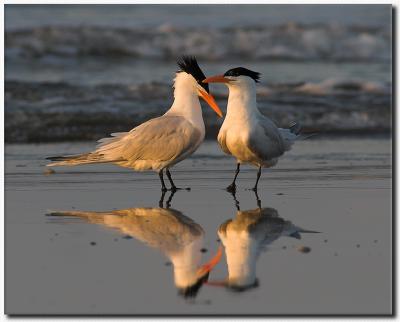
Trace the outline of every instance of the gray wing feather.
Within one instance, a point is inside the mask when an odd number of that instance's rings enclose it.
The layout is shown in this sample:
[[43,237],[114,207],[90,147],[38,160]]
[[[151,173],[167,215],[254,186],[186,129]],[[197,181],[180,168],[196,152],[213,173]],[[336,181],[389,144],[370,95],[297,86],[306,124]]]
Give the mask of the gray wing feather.
[[285,144],[283,139],[276,125],[269,120],[264,118],[257,126],[249,137],[248,142],[248,146],[251,151],[260,158],[264,160],[270,160],[278,157],[282,155],[285,151]]
[[195,222],[178,211],[173,209],[153,208],[131,208],[105,212],[67,211],[62,211],[52,212],[46,215],[54,217],[79,217],[91,223],[103,225],[107,227],[117,229],[121,233],[130,235],[152,247],[155,247],[164,250],[177,250],[195,240],[203,236],[204,232],[200,225]]
[[200,140],[201,133],[190,122],[179,116],[162,116],[148,121],[131,130],[130,132],[121,133],[117,133],[115,137],[100,140],[101,143],[95,151],[101,153],[107,158],[113,158],[117,155],[127,160],[152,160],[163,161],[175,159],[187,152]]

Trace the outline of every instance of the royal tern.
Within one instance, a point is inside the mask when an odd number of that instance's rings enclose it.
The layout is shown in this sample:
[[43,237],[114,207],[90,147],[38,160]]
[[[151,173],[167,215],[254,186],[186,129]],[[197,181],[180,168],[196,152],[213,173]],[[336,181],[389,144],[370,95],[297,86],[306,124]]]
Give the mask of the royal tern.
[[222,248],[218,248],[217,254],[205,264],[201,266],[201,259],[202,255],[201,248],[204,247],[204,232],[201,226],[188,217],[184,215],[179,211],[173,209],[157,208],[130,208],[105,212],[75,211],[57,211],[49,213],[48,216],[55,217],[78,217],[90,223],[102,225],[109,228],[115,229],[122,234],[128,235],[134,238],[150,247],[158,250],[166,256],[172,263],[174,274],[174,283],[178,290],[179,294],[185,297],[194,297],[202,286],[208,279],[209,273],[219,261],[222,255]]
[[218,141],[222,150],[226,153],[234,156],[237,160],[237,166],[235,175],[232,184],[227,187],[227,191],[234,192],[236,189],[236,178],[239,173],[241,164],[252,164],[258,167],[257,179],[254,187],[252,190],[256,191],[261,174],[261,169],[272,167],[278,162],[278,158],[290,149],[295,140],[299,138],[300,127],[297,123],[288,129],[278,128],[270,119],[260,113],[257,107],[256,96],[256,84],[259,80],[261,74],[241,67],[228,70],[225,74],[207,78],[202,82],[207,83],[223,83],[227,85],[229,89],[229,93],[226,116],[218,135]]
[[163,191],[167,190],[163,177],[164,169],[171,185],[171,190],[177,189],[172,179],[169,169],[177,163],[186,158],[194,152],[204,140],[205,132],[205,127],[202,114],[199,96],[203,98],[218,115],[222,118],[222,113],[208,89],[208,85],[201,82],[206,78],[195,58],[184,56],[177,62],[180,69],[176,74],[174,82],[174,101],[171,107],[164,115],[150,120],[136,127],[129,132],[113,133],[110,138],[101,139],[95,151],[78,155],[50,157],[46,159],[57,161],[46,166],[69,166],[99,163],[113,163],[123,167],[131,168],[137,171],[153,170],[158,171]]
[[315,231],[309,231],[296,226],[280,217],[276,209],[267,207],[243,211],[238,210],[234,219],[229,219],[220,226],[218,230],[218,235],[224,247],[226,257],[228,272],[228,276],[226,280],[222,281],[211,281],[207,284],[218,286],[224,286],[237,291],[244,291],[258,286],[258,281],[256,271],[256,263],[261,253],[267,251],[269,245],[282,236],[292,237],[297,239],[301,238],[301,233],[318,233]]

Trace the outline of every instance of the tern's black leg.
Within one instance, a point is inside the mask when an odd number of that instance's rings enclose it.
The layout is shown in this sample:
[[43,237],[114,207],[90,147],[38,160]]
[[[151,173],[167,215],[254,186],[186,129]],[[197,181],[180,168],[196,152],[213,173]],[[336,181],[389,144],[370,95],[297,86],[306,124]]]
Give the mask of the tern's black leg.
[[171,206],[171,203],[174,195],[176,191],[174,190],[172,190],[168,199],[166,202],[166,207],[168,210]]
[[252,190],[256,192],[257,192],[258,184],[261,174],[261,165],[258,170],[256,182],[254,188],[250,189]]
[[239,212],[240,210],[240,204],[237,198],[236,197],[236,191],[231,192],[229,193],[231,194],[233,198],[235,203],[235,206]]
[[161,197],[159,201],[159,207],[162,208],[169,209],[171,207],[171,203],[174,195],[175,193],[175,191],[171,191],[170,195],[168,199],[165,204],[165,208],[164,205],[164,201],[166,193],[166,191],[162,191],[162,193]]
[[261,209],[261,201],[259,197],[258,192],[257,190],[254,190],[256,198],[258,208]]
[[175,191],[179,189],[175,186],[175,185],[172,179],[171,173],[170,173],[169,169],[166,169],[166,174],[170,182],[171,186],[171,191]]
[[163,176],[163,170],[160,170],[159,173],[159,177],[161,182],[162,188],[160,189],[164,192],[167,191],[167,188],[164,181]]
[[[172,179],[171,173],[170,173],[169,169],[166,169],[166,173],[171,185],[171,191],[176,192],[177,190],[181,190],[183,188],[180,188],[176,187]],[[186,190],[190,190],[190,188],[185,188]]]
[[159,206],[160,208],[164,208],[163,202],[164,204],[164,199],[166,192],[165,190],[162,190],[162,194],[160,199],[159,202]]
[[229,192],[233,192],[232,193],[236,191],[236,186],[235,182],[238,175],[240,171],[240,163],[237,163],[237,166],[233,182],[225,189]]

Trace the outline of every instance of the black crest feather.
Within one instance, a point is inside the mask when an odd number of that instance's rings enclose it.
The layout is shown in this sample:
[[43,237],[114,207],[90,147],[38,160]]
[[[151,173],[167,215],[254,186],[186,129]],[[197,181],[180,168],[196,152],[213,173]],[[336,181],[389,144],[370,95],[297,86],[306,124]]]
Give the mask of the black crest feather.
[[252,71],[243,67],[237,67],[227,71],[224,75],[225,76],[231,76],[235,77],[242,76],[247,76],[251,78],[257,83],[258,83],[261,75],[260,73]]
[[209,272],[196,281],[196,283],[188,287],[178,289],[178,294],[183,297],[186,298],[195,298],[197,295],[199,291],[205,282],[207,282],[209,277]]
[[179,73],[180,72],[185,72],[191,75],[196,79],[197,83],[203,87],[209,93],[209,89],[208,84],[202,83],[202,82],[206,77],[203,72],[200,68],[195,57],[193,56],[182,56],[178,61],[177,63],[180,69]]

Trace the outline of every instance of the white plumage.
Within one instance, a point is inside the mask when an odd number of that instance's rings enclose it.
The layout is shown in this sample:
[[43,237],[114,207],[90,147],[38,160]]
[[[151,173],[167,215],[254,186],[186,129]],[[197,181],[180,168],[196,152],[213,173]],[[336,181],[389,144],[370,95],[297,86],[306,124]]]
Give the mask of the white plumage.
[[114,163],[120,166],[131,168],[137,171],[153,170],[159,173],[163,190],[166,190],[163,178],[163,170],[165,169],[171,184],[171,190],[177,189],[172,180],[169,168],[191,155],[200,145],[204,139],[205,129],[199,97],[203,97],[220,116],[223,116],[211,95],[207,93],[208,85],[201,85],[201,81],[205,78],[195,59],[186,57],[179,64],[182,70],[176,74],[174,82],[174,101],[172,106],[164,115],[150,120],[136,127],[129,132],[113,133],[110,137],[99,140],[99,144],[94,151],[80,155],[55,157],[47,158],[54,161],[46,166],[69,166],[98,163]]
[[235,218],[228,220],[221,225],[218,230],[218,234],[224,246],[226,256],[228,272],[228,277],[226,281],[221,284],[239,290],[245,290],[257,286],[256,269],[256,263],[262,251],[266,251],[269,245],[282,236],[292,237],[297,239],[301,238],[301,233],[318,233],[315,231],[309,231],[296,226],[280,217],[276,209],[272,208],[258,208],[253,210],[238,211]]
[[226,116],[218,135],[218,141],[221,147],[225,152],[235,156],[240,163],[249,163],[257,166],[268,167],[272,166],[276,164],[280,156],[290,149],[297,136],[288,129],[280,129],[269,119],[260,113],[257,107],[255,82],[247,76],[240,76],[233,82],[229,84],[229,95]]
[[261,168],[266,168],[271,167],[277,164],[278,160],[285,152],[289,150],[293,144],[299,137],[299,126],[296,124],[289,129],[278,128],[274,123],[260,112],[257,106],[256,97],[256,80],[246,75],[227,76],[228,72],[223,75],[207,78],[204,82],[208,83],[215,82],[221,82],[226,84],[229,89],[229,94],[226,117],[220,129],[218,136],[218,141],[222,150],[226,153],[236,157],[238,165],[234,181],[228,188],[229,191],[235,191],[236,187],[235,181],[240,169],[240,164],[251,164],[259,168],[256,184],[253,190],[256,190],[259,178],[261,174]]

